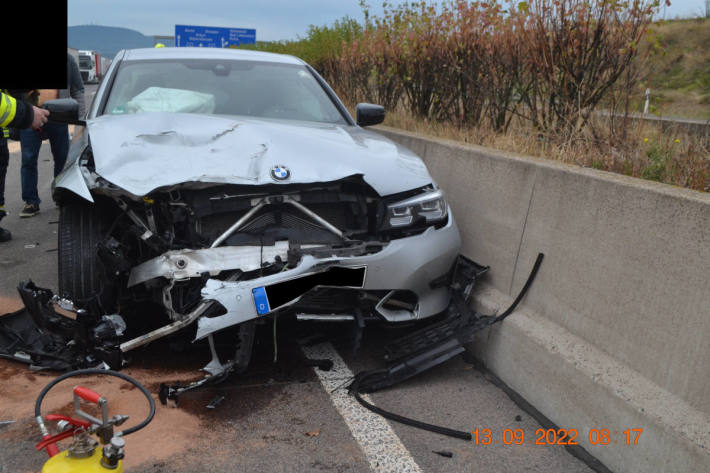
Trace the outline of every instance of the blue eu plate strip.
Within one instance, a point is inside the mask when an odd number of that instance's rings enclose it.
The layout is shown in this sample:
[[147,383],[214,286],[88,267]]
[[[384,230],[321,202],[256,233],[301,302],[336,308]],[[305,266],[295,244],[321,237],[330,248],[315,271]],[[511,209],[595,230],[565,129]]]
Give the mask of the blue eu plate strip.
[[269,313],[270,309],[266,292],[264,287],[252,288],[253,297],[258,315],[263,315]]

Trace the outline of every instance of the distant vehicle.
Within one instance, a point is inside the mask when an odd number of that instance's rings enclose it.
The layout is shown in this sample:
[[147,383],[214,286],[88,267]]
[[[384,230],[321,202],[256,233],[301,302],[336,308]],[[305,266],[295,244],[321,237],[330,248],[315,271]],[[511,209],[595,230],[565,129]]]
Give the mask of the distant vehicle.
[[96,64],[94,52],[85,50],[79,50],[79,67],[82,79],[85,83],[97,82]]
[[107,71],[112,60],[102,57],[100,53],[89,50],[79,50],[79,67],[84,83],[98,83]]

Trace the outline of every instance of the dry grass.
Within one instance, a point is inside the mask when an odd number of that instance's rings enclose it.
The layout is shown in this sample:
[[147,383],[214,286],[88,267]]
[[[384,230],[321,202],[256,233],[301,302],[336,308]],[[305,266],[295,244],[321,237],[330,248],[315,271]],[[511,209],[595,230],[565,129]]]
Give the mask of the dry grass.
[[710,192],[710,136],[702,137],[677,130],[661,131],[657,125],[634,121],[628,125],[625,138],[611,132],[609,119],[604,117],[593,119],[581,137],[574,139],[557,139],[543,135],[524,123],[513,123],[506,134],[497,133],[490,129],[478,127],[460,128],[450,124],[425,121],[414,117],[407,111],[400,107],[393,111],[388,111],[385,125],[410,131],[535,157],[539,157],[661,182],[706,192]]
[[[651,96],[651,104],[655,104],[653,110],[653,114],[660,117],[678,117],[705,120],[710,120],[710,94],[704,95],[696,91],[683,92],[676,90],[657,90],[653,89]],[[642,105],[639,105],[639,110],[642,110]]]
[[[658,37],[662,50],[650,57],[650,74],[648,84],[640,87],[639,98],[643,96],[643,90],[647,86],[651,88],[651,111],[660,116],[677,116],[710,120],[710,48],[710,19],[696,18],[683,20],[661,21],[653,25],[651,31]],[[643,104],[639,99],[639,110]]]

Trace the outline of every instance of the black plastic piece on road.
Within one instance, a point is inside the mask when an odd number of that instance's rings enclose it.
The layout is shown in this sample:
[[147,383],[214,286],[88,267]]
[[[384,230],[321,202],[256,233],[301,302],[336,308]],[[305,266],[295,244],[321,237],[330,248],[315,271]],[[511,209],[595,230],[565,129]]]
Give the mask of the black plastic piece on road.
[[115,329],[108,323],[88,312],[77,311],[75,320],[54,311],[52,290],[38,287],[30,280],[19,284],[18,291],[25,307],[17,312],[0,316],[0,358],[6,358],[30,364],[43,369],[66,370],[95,366],[102,362],[106,363],[110,368],[121,368],[122,360],[118,347],[118,335]]
[[443,457],[450,458],[451,458],[453,457],[453,453],[449,451],[434,451],[432,452]]
[[77,351],[75,345],[67,342],[76,338],[82,338],[83,332],[79,322],[56,314],[47,307],[53,295],[49,290],[36,287],[31,281],[20,283],[18,290],[26,308],[0,317],[0,357],[36,365],[46,369],[67,370],[78,367],[82,360],[82,354]]
[[225,397],[224,395],[218,395],[209,402],[206,406],[207,409],[214,409],[220,404],[224,401]]
[[366,383],[369,376],[380,375],[379,371],[361,373],[357,375],[350,387],[351,391],[358,402],[369,410],[378,414],[386,418],[403,424],[408,425],[424,430],[468,441],[472,440],[472,434],[469,432],[460,431],[423,422],[402,416],[382,409],[368,402],[361,397],[359,390],[360,383]]
[[460,255],[452,283],[452,299],[447,318],[410,334],[392,343],[386,350],[389,356],[396,359],[388,368],[361,372],[357,374],[349,389],[359,403],[368,409],[388,419],[425,430],[465,440],[472,440],[471,433],[429,424],[389,412],[362,399],[361,393],[372,392],[398,383],[440,364],[465,351],[464,345],[472,340],[475,333],[506,318],[513,312],[529,289],[538,272],[544,256],[539,253],[527,281],[514,301],[508,309],[498,316],[490,316],[478,314],[469,308],[467,300],[476,279],[488,269]]

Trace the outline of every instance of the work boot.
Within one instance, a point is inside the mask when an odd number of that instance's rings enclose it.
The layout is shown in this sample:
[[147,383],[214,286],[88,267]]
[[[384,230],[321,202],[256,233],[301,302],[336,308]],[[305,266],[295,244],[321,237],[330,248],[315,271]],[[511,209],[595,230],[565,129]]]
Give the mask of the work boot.
[[19,214],[19,217],[23,218],[27,218],[32,217],[38,214],[40,210],[39,205],[35,204],[26,203],[23,209]]
[[[0,242],[5,242],[11,240],[12,237],[10,232],[7,230],[0,227]],[[0,205],[0,220],[1,220],[8,214],[6,213],[4,205]]]

